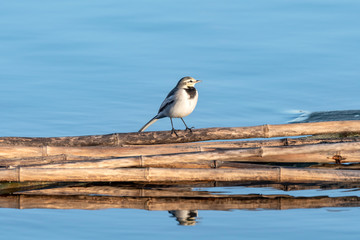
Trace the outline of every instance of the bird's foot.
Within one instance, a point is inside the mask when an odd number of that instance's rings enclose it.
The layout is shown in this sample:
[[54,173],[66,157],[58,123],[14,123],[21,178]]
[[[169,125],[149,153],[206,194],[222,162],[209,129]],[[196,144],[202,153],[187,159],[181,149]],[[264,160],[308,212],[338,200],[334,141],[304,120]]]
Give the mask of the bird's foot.
[[193,128],[194,130],[194,127],[188,128],[190,127],[186,127],[185,131],[189,130],[191,133]]
[[175,130],[176,129],[172,128],[171,133],[171,135],[174,134],[178,137],[178,135]]

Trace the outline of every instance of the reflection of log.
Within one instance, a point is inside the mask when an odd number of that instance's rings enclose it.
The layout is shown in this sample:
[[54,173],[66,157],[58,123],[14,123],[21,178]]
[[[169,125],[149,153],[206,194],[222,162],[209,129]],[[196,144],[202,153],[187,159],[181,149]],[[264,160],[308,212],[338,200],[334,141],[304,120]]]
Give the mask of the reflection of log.
[[200,210],[220,210],[243,209],[275,209],[279,210],[286,209],[310,208],[333,207],[360,207],[360,198],[355,196],[347,197],[296,197],[280,195],[246,195],[228,196],[213,198],[182,198],[176,197],[154,198],[140,197],[142,198],[124,197],[92,196],[52,196],[30,195],[12,195],[10,196],[0,196],[0,207],[5,208],[29,209],[34,208],[63,209],[95,209],[118,208],[126,208],[150,210]]
[[[144,197],[167,197],[165,196],[178,197],[215,196],[223,192],[227,193],[226,187],[232,187],[236,186],[256,188],[269,188],[278,189],[284,191],[319,189],[323,190],[359,188],[359,183],[355,182],[327,182],[305,183],[296,183],[256,182],[245,182],[241,181],[233,182],[223,182],[208,181],[204,182],[173,182],[151,183],[107,183],[60,183],[38,182],[28,182],[18,183],[20,182],[4,183],[0,183],[0,194],[9,194],[13,193],[43,195],[92,195],[115,196]],[[221,191],[213,187],[221,187]],[[211,190],[198,190],[203,188]]]
[[[223,189],[222,191],[217,188],[213,188],[215,183],[203,183],[201,184],[181,185],[172,187],[170,186],[165,186],[155,185],[151,187],[145,187],[137,186],[133,184],[117,186],[100,185],[90,186],[82,186],[82,184],[72,184],[68,186],[48,188],[44,188],[23,190],[19,192],[13,192],[14,194],[31,195],[49,195],[53,196],[57,195],[64,196],[69,195],[94,196],[132,197],[184,197],[182,198],[192,197],[213,198],[232,197],[236,195],[227,195],[229,190]],[[325,189],[354,188],[358,188],[359,184],[352,184],[343,185],[335,183],[330,185],[320,184],[316,185],[296,184],[283,184],[275,183],[269,184],[251,184],[247,187],[258,188],[269,188],[280,189],[284,191],[294,190]],[[216,185],[233,187],[236,183],[216,183]],[[200,187],[203,188],[212,187],[210,191],[197,189]],[[246,186],[243,183],[242,186]]]
[[63,182],[102,182],[106,181],[113,182],[151,182],[202,181],[261,181],[284,182],[307,182],[311,181],[354,182],[360,182],[360,172],[355,170],[336,170],[289,168],[276,167],[272,168],[263,168],[243,169],[180,169],[158,168],[130,168],[110,169],[88,168],[81,168],[70,169],[56,168],[52,169],[46,168],[26,168],[21,167],[13,169],[4,169],[0,170],[0,181],[40,181]]
[[175,143],[202,141],[210,140],[231,139],[258,138],[264,138],[308,135],[334,133],[360,133],[360,121],[334,121],[332,122],[300,123],[294,124],[270,125],[266,125],[250,127],[207,128],[205,129],[195,129],[191,132],[185,131],[178,131],[178,137],[170,134],[170,131],[133,133],[120,133],[105,135],[90,136],[68,137],[42,138],[5,137],[0,138],[0,143],[4,145],[16,145],[39,146],[94,146],[99,145],[108,146],[131,145],[152,144]]
[[1,183],[0,184],[0,195],[3,194],[10,194],[14,192],[21,191],[36,189],[44,188],[45,187],[49,188],[50,187],[54,187],[55,183],[47,182],[3,182]]
[[26,195],[53,195],[51,196],[60,195],[64,196],[67,195],[84,195],[82,196],[91,195],[113,196],[124,197],[188,197],[223,197],[223,195],[217,195],[207,191],[193,191],[191,187],[183,188],[185,187],[162,188],[147,189],[145,188],[118,187],[104,186],[93,186],[89,187],[75,186],[68,186],[70,187],[47,188],[44,189],[28,190],[20,192],[21,194]]

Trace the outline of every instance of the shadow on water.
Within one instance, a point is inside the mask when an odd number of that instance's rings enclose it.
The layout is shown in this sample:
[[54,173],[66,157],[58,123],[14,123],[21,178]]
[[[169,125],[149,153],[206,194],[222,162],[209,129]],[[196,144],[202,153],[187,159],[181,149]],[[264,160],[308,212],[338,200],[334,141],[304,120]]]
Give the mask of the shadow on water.
[[356,120],[360,120],[360,110],[340,110],[336,111],[321,111],[317,112],[299,111],[297,117],[289,122],[294,123],[303,123],[312,122],[333,121],[341,121]]
[[[2,183],[0,190],[0,208],[29,209],[76,209],[91,210],[115,208],[122,209],[139,209],[151,211],[168,211],[170,217],[176,219],[179,225],[195,225],[201,214],[197,211],[208,210],[228,211],[233,210],[278,210],[320,208],[343,208],[360,206],[360,198],[357,193],[360,188],[360,183],[343,184],[339,183],[332,183],[314,184],[306,183],[302,184],[266,183],[207,182],[207,183],[154,184],[102,183],[35,183]],[[293,193],[300,190],[310,190],[303,196]],[[328,196],[335,192],[340,191],[336,196]],[[256,192],[248,194],[249,191]]]

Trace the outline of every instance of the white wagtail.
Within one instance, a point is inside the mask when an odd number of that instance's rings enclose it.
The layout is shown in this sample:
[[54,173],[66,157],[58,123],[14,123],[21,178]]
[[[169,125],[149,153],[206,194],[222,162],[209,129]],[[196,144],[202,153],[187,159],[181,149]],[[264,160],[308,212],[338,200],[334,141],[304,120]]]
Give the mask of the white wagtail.
[[197,91],[194,86],[197,83],[201,80],[196,80],[191,77],[184,77],[180,79],[175,88],[170,91],[170,92],[162,103],[159,109],[158,114],[142,127],[138,132],[142,132],[148,127],[159,119],[166,117],[170,118],[172,128],[171,133],[175,133],[177,135],[173,126],[172,118],[181,118],[187,130],[191,131],[191,128],[188,127],[183,119],[185,117],[192,113],[197,103],[198,95]]

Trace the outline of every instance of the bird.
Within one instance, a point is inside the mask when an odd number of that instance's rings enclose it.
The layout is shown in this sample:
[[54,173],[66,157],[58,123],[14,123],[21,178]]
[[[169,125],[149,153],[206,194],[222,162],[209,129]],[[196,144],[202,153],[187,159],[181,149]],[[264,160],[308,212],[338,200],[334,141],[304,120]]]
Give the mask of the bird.
[[185,117],[192,113],[196,106],[198,99],[198,93],[195,87],[194,88],[195,84],[201,82],[201,80],[197,80],[191,77],[187,76],[180,79],[177,84],[169,93],[160,106],[157,115],[144,125],[138,132],[142,132],[158,120],[162,118],[169,117],[172,127],[171,134],[175,133],[176,136],[178,136],[173,126],[172,118],[180,118],[184,124],[186,128],[185,130],[192,132],[192,129],[188,127],[183,119]]

